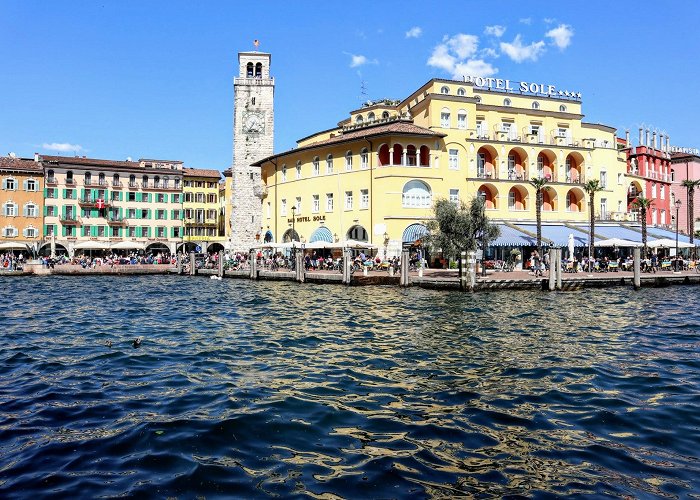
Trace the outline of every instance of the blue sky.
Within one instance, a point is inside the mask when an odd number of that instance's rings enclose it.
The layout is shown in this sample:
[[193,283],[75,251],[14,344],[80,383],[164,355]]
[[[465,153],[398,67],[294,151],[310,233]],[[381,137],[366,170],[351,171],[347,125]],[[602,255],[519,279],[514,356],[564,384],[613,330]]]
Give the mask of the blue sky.
[[4,66],[0,80],[0,154],[77,154],[109,159],[144,158],[179,159],[191,167],[223,169],[231,165],[233,77],[237,71],[237,52],[253,49],[252,40],[261,40],[260,50],[272,53],[271,73],[276,79],[275,108],[275,152],[293,148],[297,139],[332,127],[365,99],[404,98],[433,77],[449,78],[467,71],[473,74],[492,75],[516,81],[541,82],[582,93],[584,120],[632,130],[633,139],[640,124],[668,132],[674,145],[700,148],[700,81],[697,61],[700,45],[696,27],[700,6],[696,0],[648,4],[635,1],[544,2],[398,1],[313,2],[65,1],[0,0],[0,60]]

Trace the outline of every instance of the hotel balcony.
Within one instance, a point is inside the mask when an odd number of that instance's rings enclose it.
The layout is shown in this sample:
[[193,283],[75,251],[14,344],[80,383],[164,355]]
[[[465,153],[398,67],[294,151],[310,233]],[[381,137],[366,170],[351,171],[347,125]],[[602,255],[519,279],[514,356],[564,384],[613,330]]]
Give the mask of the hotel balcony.
[[108,215],[107,220],[108,224],[114,226],[127,226],[128,222],[126,218],[115,215]]
[[64,225],[76,225],[81,224],[81,222],[75,215],[71,214],[66,214],[64,215],[59,215],[59,221]]
[[53,177],[48,177],[45,179],[45,183],[47,186],[51,186],[58,185],[58,181],[57,178]]
[[112,181],[111,184],[112,188],[119,189],[120,189],[124,186],[123,185],[121,181]]
[[635,222],[639,221],[639,213],[634,211],[628,212],[621,212],[614,211],[610,212],[605,212],[605,213],[596,215],[595,218],[598,221],[605,221],[628,222]]
[[65,183],[68,186],[75,186],[76,184],[75,178],[66,178]]
[[[96,206],[97,204],[97,199],[95,199],[88,197],[84,197],[86,198],[79,198],[78,200],[78,204],[82,206]],[[109,200],[104,198],[103,202],[105,207],[109,206],[113,203]]]

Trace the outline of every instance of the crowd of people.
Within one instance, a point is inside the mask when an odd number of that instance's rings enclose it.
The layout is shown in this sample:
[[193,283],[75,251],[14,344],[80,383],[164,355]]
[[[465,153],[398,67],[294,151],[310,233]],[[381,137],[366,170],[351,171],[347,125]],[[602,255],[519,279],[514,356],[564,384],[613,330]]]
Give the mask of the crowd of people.
[[24,254],[15,255],[14,253],[10,252],[0,255],[0,261],[2,265],[2,269],[11,271],[14,270],[22,270],[25,258]]

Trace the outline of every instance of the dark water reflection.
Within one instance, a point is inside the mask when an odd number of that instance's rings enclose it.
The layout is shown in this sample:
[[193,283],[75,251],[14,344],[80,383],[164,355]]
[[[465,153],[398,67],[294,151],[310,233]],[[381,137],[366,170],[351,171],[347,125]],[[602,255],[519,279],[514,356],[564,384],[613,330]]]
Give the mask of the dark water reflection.
[[[639,291],[623,289],[556,294],[512,292],[470,295],[389,288],[356,288],[165,277],[117,278],[54,278],[2,279],[5,301],[0,316],[3,334],[0,357],[0,497],[56,496],[73,498],[122,495],[152,497],[311,496],[360,498],[528,495],[689,496],[700,494],[700,355],[700,316],[696,309],[700,288],[684,287]],[[130,345],[136,335],[145,338],[140,349]]]

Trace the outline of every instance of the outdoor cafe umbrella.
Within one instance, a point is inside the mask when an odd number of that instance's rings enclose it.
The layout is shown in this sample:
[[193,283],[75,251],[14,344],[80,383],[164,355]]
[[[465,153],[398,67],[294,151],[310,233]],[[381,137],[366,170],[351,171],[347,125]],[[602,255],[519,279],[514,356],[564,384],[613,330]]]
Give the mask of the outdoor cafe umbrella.
[[611,239],[601,240],[596,243],[596,247],[643,247],[642,243],[630,241],[625,239],[615,238],[609,238]]
[[[648,248],[676,248],[676,241],[668,238],[662,238],[654,240],[647,243]],[[678,241],[677,245],[679,249],[680,248],[693,248],[694,246],[693,244],[680,241]]]
[[569,260],[572,260],[574,255],[574,250],[575,244],[574,237],[573,233],[569,233],[568,238],[568,245],[567,243],[569,255]]
[[0,243],[0,250],[28,250],[28,248],[27,244],[22,243],[18,242],[2,242],[4,243]]

